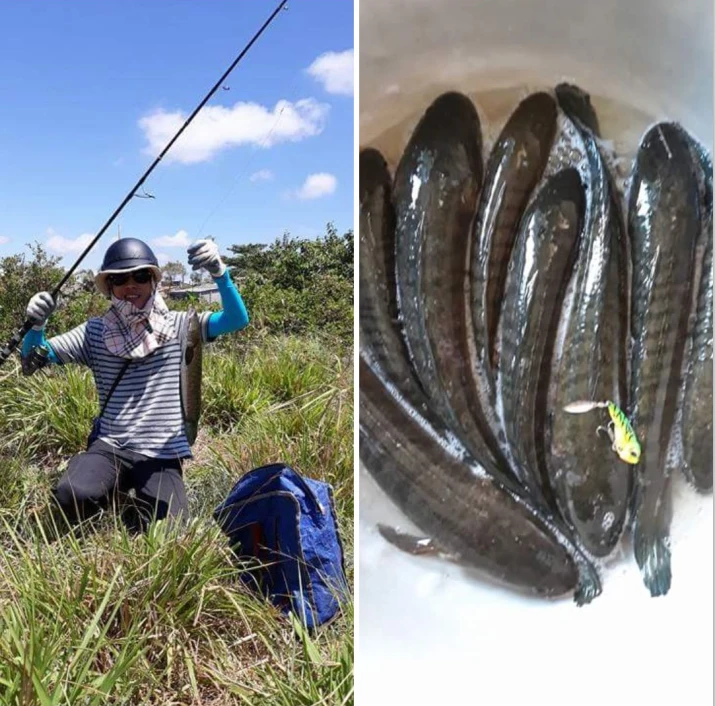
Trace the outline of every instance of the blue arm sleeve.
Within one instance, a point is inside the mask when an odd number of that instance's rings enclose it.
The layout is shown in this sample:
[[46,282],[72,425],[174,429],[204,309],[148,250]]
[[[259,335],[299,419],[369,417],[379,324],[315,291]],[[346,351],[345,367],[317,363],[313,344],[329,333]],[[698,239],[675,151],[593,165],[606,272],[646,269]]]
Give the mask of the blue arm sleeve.
[[38,331],[34,329],[30,329],[24,337],[21,352],[22,357],[27,357],[33,348],[42,345],[46,346],[49,350],[48,360],[52,363],[60,363],[59,359],[46,338],[44,329]]
[[245,305],[241,296],[230,277],[228,267],[223,275],[215,280],[220,293],[223,311],[212,313],[208,321],[208,338],[213,341],[218,336],[245,328],[249,322],[249,317]]

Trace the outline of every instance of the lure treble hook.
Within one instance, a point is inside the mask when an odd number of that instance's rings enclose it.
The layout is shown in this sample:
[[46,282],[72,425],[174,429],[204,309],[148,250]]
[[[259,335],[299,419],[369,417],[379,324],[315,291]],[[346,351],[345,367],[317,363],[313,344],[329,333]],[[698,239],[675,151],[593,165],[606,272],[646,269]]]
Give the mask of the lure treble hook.
[[570,403],[563,407],[563,411],[574,414],[583,414],[599,408],[607,408],[610,418],[610,423],[605,427],[599,426],[596,431],[598,434],[600,430],[606,431],[612,443],[612,450],[616,452],[621,460],[631,465],[637,464],[641,456],[641,448],[635,432],[629,420],[623,411],[613,402],[608,400],[601,402],[581,400]]

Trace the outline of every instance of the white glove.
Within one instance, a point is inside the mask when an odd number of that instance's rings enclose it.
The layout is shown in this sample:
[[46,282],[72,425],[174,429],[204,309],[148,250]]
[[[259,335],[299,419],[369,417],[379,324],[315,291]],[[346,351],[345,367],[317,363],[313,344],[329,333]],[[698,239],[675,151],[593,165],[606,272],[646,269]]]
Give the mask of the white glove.
[[26,311],[27,318],[34,321],[33,329],[39,331],[45,327],[47,320],[56,308],[56,303],[49,292],[41,292],[34,295],[29,302]]
[[220,258],[218,246],[214,241],[208,240],[198,240],[188,248],[189,257],[188,264],[191,265],[193,270],[204,269],[214,278],[218,278],[222,276],[226,270],[226,266]]

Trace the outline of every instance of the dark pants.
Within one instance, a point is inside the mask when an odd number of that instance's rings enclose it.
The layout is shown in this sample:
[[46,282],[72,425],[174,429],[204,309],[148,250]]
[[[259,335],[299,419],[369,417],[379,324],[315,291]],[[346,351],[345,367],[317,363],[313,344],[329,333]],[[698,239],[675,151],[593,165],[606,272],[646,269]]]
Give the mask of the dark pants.
[[177,518],[188,515],[188,505],[183,481],[181,460],[151,458],[138,453],[113,447],[101,441],[95,441],[88,450],[73,457],[54,491],[55,500],[71,525],[91,517],[112,503],[129,500],[129,491],[133,489],[136,495],[130,504],[130,510],[125,517],[132,529],[146,529],[147,524],[154,519]]

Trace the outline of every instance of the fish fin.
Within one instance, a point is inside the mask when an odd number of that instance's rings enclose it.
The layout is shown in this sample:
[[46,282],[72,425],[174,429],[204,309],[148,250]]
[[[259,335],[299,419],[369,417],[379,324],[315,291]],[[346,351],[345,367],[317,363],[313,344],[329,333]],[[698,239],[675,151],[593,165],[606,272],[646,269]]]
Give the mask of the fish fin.
[[670,545],[668,536],[647,537],[637,532],[634,538],[634,552],[637,563],[641,571],[644,584],[649,590],[652,597],[667,595],[671,584]]
[[588,604],[602,593],[602,589],[601,580],[596,567],[586,560],[582,559],[577,561],[577,565],[579,573],[579,581],[574,594],[574,601],[579,607]]
[[460,561],[458,556],[443,549],[433,538],[426,536],[421,537],[397,530],[397,529],[380,523],[376,526],[384,539],[406,553],[414,555],[421,555],[434,556],[455,561]]
[[701,494],[707,494],[712,492],[713,484],[713,470],[699,473],[694,473],[694,463],[682,459],[679,465],[688,483],[690,488]]

